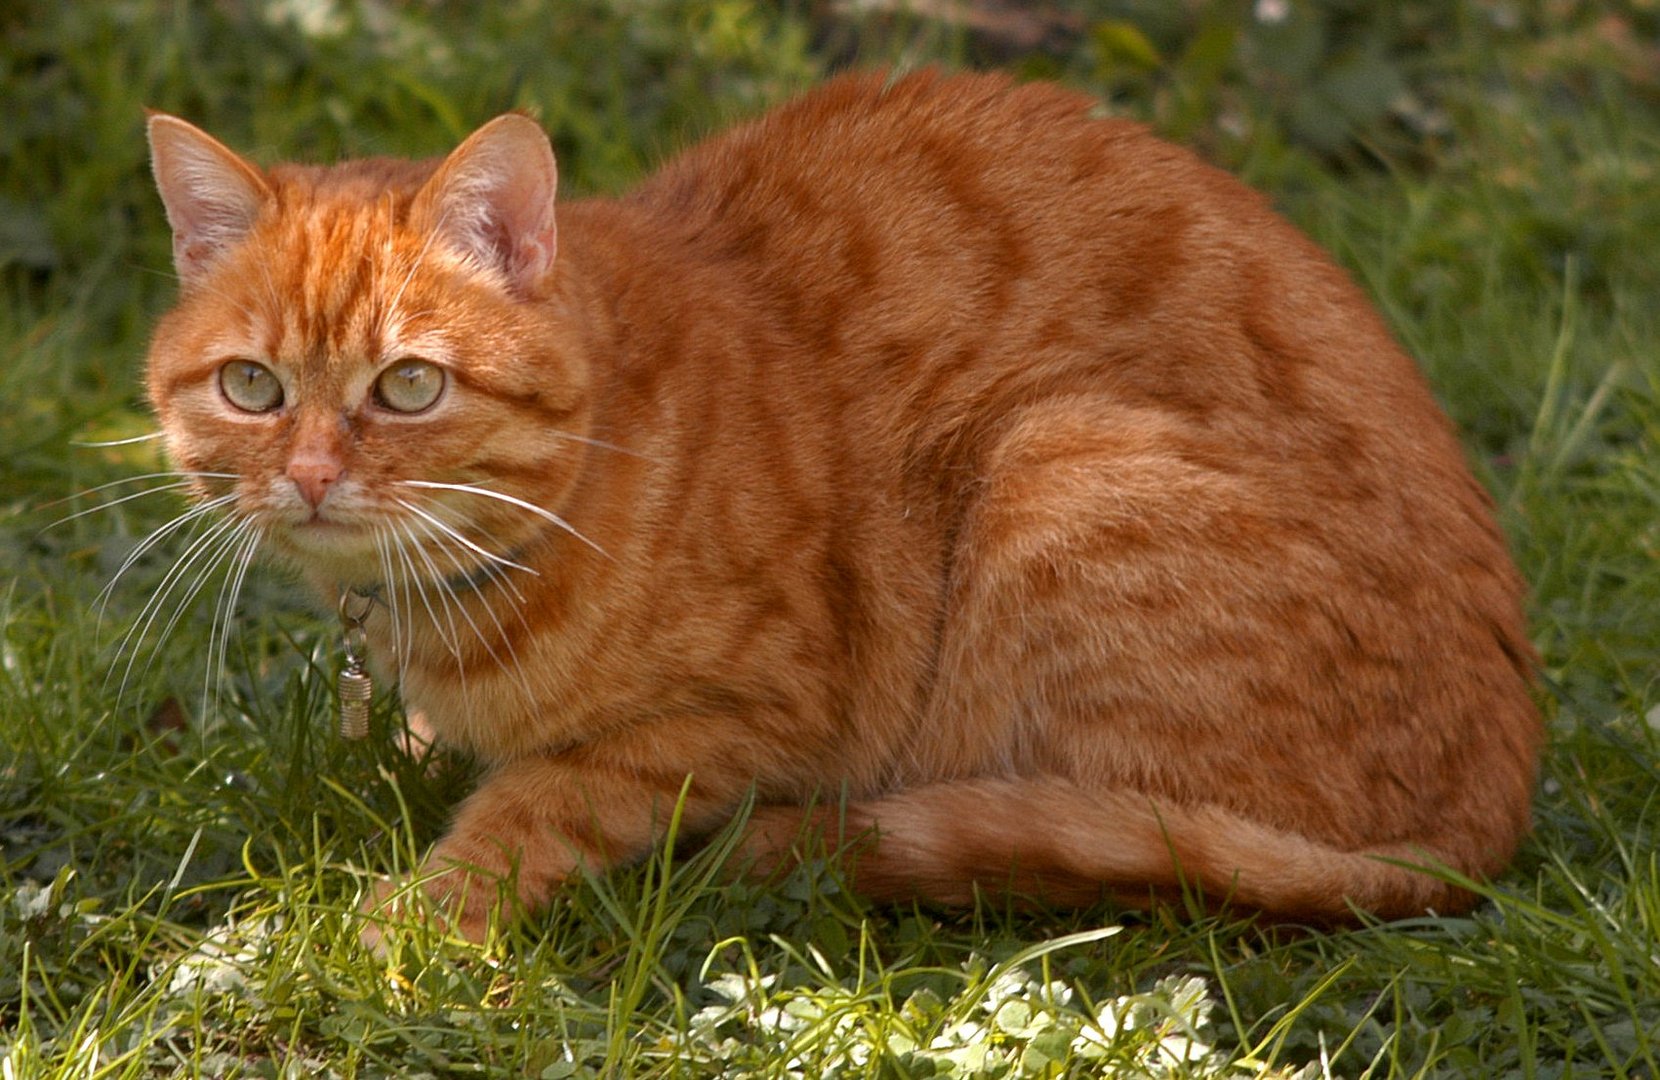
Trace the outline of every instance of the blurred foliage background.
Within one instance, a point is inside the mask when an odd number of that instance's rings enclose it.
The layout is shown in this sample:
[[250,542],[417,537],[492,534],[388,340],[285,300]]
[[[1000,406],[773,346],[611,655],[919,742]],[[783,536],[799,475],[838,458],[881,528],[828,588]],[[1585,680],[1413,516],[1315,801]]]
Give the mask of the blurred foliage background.
[[[848,66],[930,62],[1003,67],[1024,77],[1065,79],[1271,189],[1310,169],[1425,169],[1450,166],[1481,150],[1459,136],[1466,113],[1515,114],[1517,129],[1586,122],[1583,99],[1599,79],[1635,91],[1631,104],[1660,106],[1660,4],[1653,0],[1483,0],[1378,4],[1360,0],[1090,0],[1061,5],[995,0],[870,0],[769,4],[748,0],[563,0],[559,2],[238,0],[198,3],[122,0],[83,4],[15,0],[0,9],[0,86],[7,114],[0,130],[0,272],[9,292],[87,287],[117,266],[165,267],[165,231],[145,173],[139,104],[182,114],[256,155],[329,160],[345,154],[438,153],[484,119],[512,107],[532,111],[553,132],[572,191],[617,191],[674,147]],[[126,306],[125,285],[92,306],[107,334],[132,331],[115,313]],[[1592,227],[1598,207],[1589,207],[1559,231]],[[169,288],[151,276],[132,285],[153,298]]]

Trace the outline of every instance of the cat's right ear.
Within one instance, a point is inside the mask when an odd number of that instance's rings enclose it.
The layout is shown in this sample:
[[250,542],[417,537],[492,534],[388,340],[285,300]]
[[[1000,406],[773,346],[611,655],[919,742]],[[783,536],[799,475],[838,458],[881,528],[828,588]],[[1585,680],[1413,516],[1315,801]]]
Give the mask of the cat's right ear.
[[154,176],[173,234],[173,260],[180,279],[187,284],[197,281],[220,255],[247,235],[271,191],[259,170],[194,125],[165,113],[147,112],[147,128]]
[[416,197],[412,217],[434,231],[471,262],[498,273],[516,290],[529,293],[553,264],[557,248],[555,209],[557,167],[548,137],[538,124],[522,114],[508,113],[480,127],[444,160]]

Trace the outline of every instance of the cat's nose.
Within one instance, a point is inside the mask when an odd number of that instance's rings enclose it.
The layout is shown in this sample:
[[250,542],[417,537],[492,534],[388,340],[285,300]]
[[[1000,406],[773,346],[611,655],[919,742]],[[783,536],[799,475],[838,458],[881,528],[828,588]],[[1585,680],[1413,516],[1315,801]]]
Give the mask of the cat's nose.
[[318,508],[326,497],[330,488],[340,477],[344,470],[338,459],[317,455],[296,455],[289,461],[286,472],[308,504],[314,509]]

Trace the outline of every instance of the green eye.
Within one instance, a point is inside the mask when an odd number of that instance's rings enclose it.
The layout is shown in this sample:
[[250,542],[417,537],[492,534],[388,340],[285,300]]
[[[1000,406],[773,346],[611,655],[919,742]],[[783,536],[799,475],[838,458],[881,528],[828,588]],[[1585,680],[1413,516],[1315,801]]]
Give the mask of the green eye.
[[223,364],[219,370],[219,384],[224,397],[236,408],[251,413],[262,413],[274,410],[283,403],[283,389],[277,377],[265,366],[249,360],[234,359]]
[[401,413],[418,413],[430,407],[440,398],[445,386],[445,373],[437,365],[417,358],[405,358],[385,369],[378,377],[375,384],[375,400],[384,407]]

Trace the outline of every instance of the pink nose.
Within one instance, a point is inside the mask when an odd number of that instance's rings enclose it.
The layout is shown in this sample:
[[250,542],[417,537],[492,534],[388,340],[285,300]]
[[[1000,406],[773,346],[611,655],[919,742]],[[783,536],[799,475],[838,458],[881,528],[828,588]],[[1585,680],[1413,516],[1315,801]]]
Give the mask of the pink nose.
[[343,472],[342,464],[336,459],[318,455],[298,454],[289,461],[286,472],[308,504],[314,509],[318,508],[326,497],[331,486],[339,479]]

